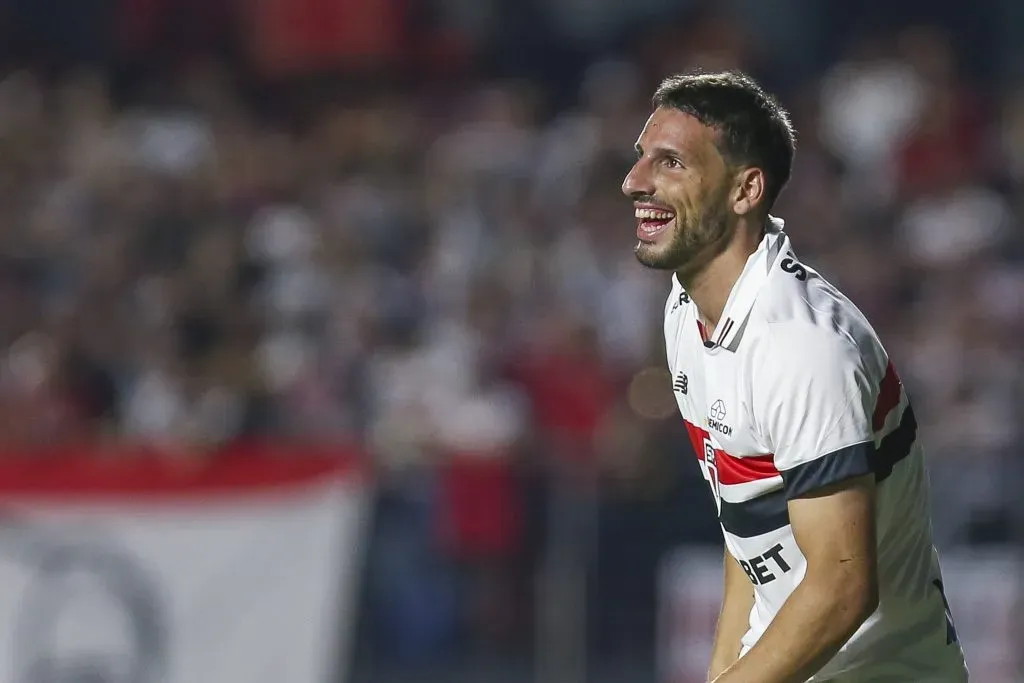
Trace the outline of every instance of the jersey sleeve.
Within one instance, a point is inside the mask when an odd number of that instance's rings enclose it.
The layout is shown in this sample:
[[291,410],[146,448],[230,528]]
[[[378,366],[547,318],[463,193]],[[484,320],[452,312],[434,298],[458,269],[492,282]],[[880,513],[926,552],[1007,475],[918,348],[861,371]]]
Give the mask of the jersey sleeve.
[[754,368],[754,407],[759,429],[773,453],[775,466],[781,473],[788,498],[798,497],[817,489],[873,471],[875,445],[872,416],[878,390],[876,362],[862,354],[855,343],[836,332],[812,326],[782,324],[772,328],[766,352]]

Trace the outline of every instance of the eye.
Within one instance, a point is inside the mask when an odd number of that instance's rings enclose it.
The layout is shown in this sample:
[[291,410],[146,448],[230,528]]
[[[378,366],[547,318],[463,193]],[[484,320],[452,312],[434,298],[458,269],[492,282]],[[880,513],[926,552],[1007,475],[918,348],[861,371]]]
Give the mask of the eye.
[[663,163],[666,167],[672,169],[676,169],[683,168],[682,162],[676,158],[672,157],[665,157]]

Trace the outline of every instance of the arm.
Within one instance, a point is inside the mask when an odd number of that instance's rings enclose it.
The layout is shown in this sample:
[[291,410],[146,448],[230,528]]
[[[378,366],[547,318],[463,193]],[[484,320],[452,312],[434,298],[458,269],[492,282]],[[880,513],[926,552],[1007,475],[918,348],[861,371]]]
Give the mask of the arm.
[[782,476],[788,503],[789,520],[795,541],[806,561],[804,577],[784,603],[756,645],[715,681],[718,683],[802,683],[821,670],[870,615],[878,603],[874,460],[874,420],[887,361],[882,350],[867,340],[857,341],[822,328],[794,322],[773,327],[771,341],[763,350],[766,355],[755,365],[752,396],[755,420],[774,456],[774,463]]
[[789,501],[790,518],[796,540],[807,560],[806,576],[787,600],[759,642],[741,659],[715,679],[715,683],[803,683],[828,662],[877,607],[878,597],[874,510],[875,488],[873,474],[849,480]]
[[750,580],[732,555],[727,550],[724,554],[724,590],[722,606],[718,621],[709,669],[708,680],[713,681],[739,659],[742,638],[749,626],[749,617],[754,601],[754,593]]

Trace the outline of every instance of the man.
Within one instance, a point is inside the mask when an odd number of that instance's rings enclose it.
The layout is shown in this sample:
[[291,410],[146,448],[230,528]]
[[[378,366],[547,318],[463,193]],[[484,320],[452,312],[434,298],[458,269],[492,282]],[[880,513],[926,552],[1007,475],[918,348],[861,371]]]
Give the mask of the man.
[[644,266],[674,271],[664,326],[675,394],[703,472],[711,487],[725,539],[724,597],[708,677],[716,683],[878,682],[949,683],[967,681],[967,670],[946,601],[930,527],[927,477],[913,412],[897,374],[869,323],[852,303],[794,254],[782,222],[768,213],[790,176],[795,135],[786,112],[749,77],[736,73],[668,77],[653,95],[653,111],[636,145],[638,159],[623,183],[623,191],[635,202],[638,259]]

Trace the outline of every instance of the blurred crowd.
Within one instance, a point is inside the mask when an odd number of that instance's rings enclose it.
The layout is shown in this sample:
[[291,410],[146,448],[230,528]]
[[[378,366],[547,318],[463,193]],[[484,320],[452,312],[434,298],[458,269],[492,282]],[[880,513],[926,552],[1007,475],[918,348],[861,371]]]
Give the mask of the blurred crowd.
[[[274,108],[254,106],[220,65],[200,62],[159,88],[121,99],[100,71],[76,71],[53,78],[27,70],[8,73],[0,83],[0,437],[8,452],[90,439],[137,440],[197,448],[239,438],[358,442],[379,469],[383,500],[369,589],[388,603],[375,605],[384,630],[436,646],[444,595],[472,585],[470,607],[489,628],[515,631],[525,580],[551,524],[539,518],[551,484],[595,492],[603,509],[657,510],[638,528],[624,512],[606,526],[639,555],[671,540],[717,536],[676,416],[663,357],[660,318],[669,282],[634,262],[631,205],[618,192],[656,80],[672,70],[742,67],[773,81],[736,27],[710,19],[681,40],[652,44],[636,54],[593,61],[570,93],[551,94],[536,81],[501,78],[389,89],[378,84],[279,93]],[[980,90],[965,78],[942,31],[919,27],[856,43],[821,75],[786,87],[782,94],[800,132],[796,172],[777,207],[801,257],[846,291],[873,321],[915,400],[937,492],[937,530],[943,542],[1005,542],[1020,534],[1024,305],[1024,89]],[[468,584],[432,566],[471,567]]]

